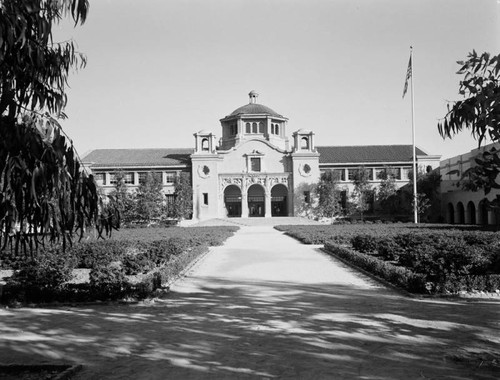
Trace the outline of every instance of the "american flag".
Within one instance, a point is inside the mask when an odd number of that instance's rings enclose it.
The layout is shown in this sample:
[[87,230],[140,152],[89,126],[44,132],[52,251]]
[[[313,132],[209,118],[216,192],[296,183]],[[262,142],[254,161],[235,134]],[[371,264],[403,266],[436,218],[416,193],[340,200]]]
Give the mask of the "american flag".
[[406,76],[403,93],[402,97],[404,98],[408,88],[408,83],[412,75],[412,58],[410,54],[410,56],[407,71]]

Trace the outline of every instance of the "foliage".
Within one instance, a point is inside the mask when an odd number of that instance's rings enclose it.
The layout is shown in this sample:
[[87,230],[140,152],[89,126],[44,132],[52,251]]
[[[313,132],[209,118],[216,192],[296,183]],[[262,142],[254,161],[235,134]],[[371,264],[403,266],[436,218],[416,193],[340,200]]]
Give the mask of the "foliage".
[[119,263],[111,263],[106,266],[100,266],[91,270],[90,275],[90,287],[97,299],[115,299],[120,298],[125,295],[129,287],[124,271]]
[[[449,138],[465,129],[469,130],[474,138],[478,140],[479,147],[486,138],[496,143],[500,141],[500,88],[499,84],[500,76],[500,55],[493,56],[486,52],[479,55],[474,51],[468,54],[467,60],[457,62],[461,67],[457,73],[464,76],[460,83],[459,92],[465,99],[454,102],[452,107],[448,106],[448,112],[443,121],[438,123],[438,130],[442,137]],[[497,178],[500,173],[500,153],[497,148],[493,148],[484,152],[475,160],[477,165],[463,173],[462,183],[466,188],[474,190],[483,188],[487,195],[491,190],[500,188]],[[495,207],[500,206],[499,202],[495,202]]]
[[394,177],[391,173],[392,169],[387,167],[379,174],[380,184],[376,194],[378,202],[382,210],[382,212],[390,214],[396,212],[398,204],[396,195],[397,193],[397,188]]
[[134,214],[134,199],[133,195],[129,192],[125,183],[125,175],[123,171],[119,171],[115,173],[115,177],[116,183],[113,190],[108,194],[109,202],[109,209],[117,209],[119,217],[119,221],[126,225],[130,224],[133,220]]
[[140,184],[134,195],[134,220],[140,223],[149,224],[157,223],[165,212],[165,200],[162,191],[162,184],[156,173],[148,172],[145,181]]
[[72,278],[72,271],[75,265],[75,261],[63,256],[59,250],[54,249],[45,250],[35,257],[25,260],[20,266],[18,271],[10,278],[9,282],[13,282],[25,288],[43,288],[55,289],[59,288],[66,282]]
[[354,251],[346,247],[343,247],[333,243],[328,243],[324,245],[326,250],[339,257],[399,287],[413,293],[425,293],[426,289],[425,285],[425,276],[421,274],[416,273],[409,269],[397,266],[364,253]]
[[319,216],[332,218],[333,217],[342,214],[341,195],[338,184],[339,184],[339,176],[333,170],[327,170],[321,174],[320,180],[315,190],[318,199],[318,203],[316,208],[316,212]]
[[0,3],[0,225],[1,251],[6,249],[9,242],[15,252],[37,249],[41,240],[47,236],[53,241],[62,239],[64,247],[76,229],[83,235],[85,227],[97,220],[99,200],[95,183],[81,168],[78,157],[70,141],[65,136],[57,119],[65,118],[63,111],[67,100],[65,92],[70,70],[85,66],[85,57],[76,51],[73,42],[54,43],[52,37],[52,27],[66,16],[72,17],[76,24],[85,22],[89,3],[85,0],[68,0],[64,1],[32,0],[22,1],[6,0]]
[[362,167],[355,171],[353,179],[354,190],[352,194],[352,201],[353,209],[360,214],[362,221],[363,219],[364,212],[369,210],[370,206],[370,199],[372,198],[373,194],[370,183],[370,171]]
[[192,199],[192,190],[190,178],[189,173],[181,172],[175,177],[174,186],[174,194],[175,198],[172,210],[169,210],[169,216],[179,219],[191,219],[192,215],[193,200]]
[[312,218],[316,217],[317,214],[316,211],[317,202],[316,197],[316,189],[317,185],[303,182],[296,186],[294,193],[294,215],[298,215],[303,217]]

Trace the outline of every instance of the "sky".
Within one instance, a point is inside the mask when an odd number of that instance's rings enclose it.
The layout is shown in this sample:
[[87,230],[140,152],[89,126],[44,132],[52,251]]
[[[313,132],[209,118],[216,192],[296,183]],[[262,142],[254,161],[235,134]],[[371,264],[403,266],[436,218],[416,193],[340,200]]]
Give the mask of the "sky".
[[437,124],[446,114],[448,102],[459,100],[458,60],[465,60],[469,51],[499,53],[499,3],[494,0],[148,0],[91,0],[87,23],[75,28],[68,21],[56,26],[55,40],[61,41],[72,38],[88,60],[87,67],[70,75],[66,113],[69,117],[61,123],[82,157],[93,148],[194,148],[194,133],[205,128],[221,136],[220,119],[248,102],[248,93],[253,89],[260,94],[258,102],[289,118],[287,135],[301,128],[313,130],[316,135],[316,145],[375,145],[412,143],[411,96],[402,96],[411,45],[413,48],[413,71],[416,145],[428,153],[448,158],[478,147],[468,131],[444,141],[438,133]]

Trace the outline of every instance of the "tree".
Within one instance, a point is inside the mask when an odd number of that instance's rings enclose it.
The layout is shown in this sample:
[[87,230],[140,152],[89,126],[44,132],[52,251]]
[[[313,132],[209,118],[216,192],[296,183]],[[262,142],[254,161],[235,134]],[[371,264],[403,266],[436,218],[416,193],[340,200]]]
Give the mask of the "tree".
[[122,171],[118,171],[115,175],[115,181],[116,181],[114,189],[110,192],[108,196],[109,200],[109,206],[114,209],[118,211],[121,222],[128,224],[133,221],[134,213],[134,202],[133,195],[129,192],[125,183],[125,175]]
[[394,176],[392,172],[392,168],[384,168],[378,177],[381,181],[377,193],[377,199],[383,212],[391,214],[396,211],[397,204],[396,200],[397,188]]
[[339,188],[339,178],[338,174],[331,170],[327,170],[321,174],[320,180],[316,188],[316,192],[318,199],[318,203],[316,208],[318,216],[323,217],[331,218],[342,213],[341,198],[341,194]]
[[16,253],[20,248],[37,248],[42,237],[50,236],[51,241],[62,239],[63,247],[76,229],[82,237],[86,226],[97,221],[99,204],[97,187],[91,175],[87,175],[80,165],[80,161],[71,143],[62,130],[58,120],[65,119],[64,108],[67,102],[66,89],[70,70],[84,67],[87,59],[76,51],[72,41],[59,43],[53,41],[52,27],[65,17],[71,17],[76,25],[84,23],[88,10],[88,0],[5,0],[0,3],[0,226],[1,249],[5,247],[14,234]]
[[162,216],[166,212],[165,205],[165,199],[162,190],[162,184],[159,178],[159,173],[154,173],[148,172],[145,181],[140,184],[134,196],[135,207],[134,208],[134,219],[142,223],[149,223],[147,224],[158,222]]
[[190,219],[192,216],[192,209],[193,205],[192,194],[192,190],[190,178],[188,173],[181,172],[175,177],[174,186],[174,199],[172,212],[168,213],[173,217],[181,220],[184,219]]
[[[485,139],[489,139],[494,142],[500,142],[500,55],[492,56],[486,52],[480,55],[474,51],[469,53],[466,61],[457,61],[461,67],[457,73],[465,77],[460,83],[459,92],[465,99],[453,102],[452,107],[448,103],[448,112],[443,120],[438,123],[438,130],[443,138],[451,138],[456,134],[465,129],[469,130],[480,146]],[[482,188],[487,195],[493,188],[499,189],[500,185],[497,181],[497,177],[500,172],[500,150],[493,148],[476,159],[477,166],[463,173],[463,183],[467,188],[475,190]]]
[[354,190],[352,196],[353,207],[355,211],[359,212],[362,221],[365,210],[366,212],[370,207],[370,200],[372,199],[373,193],[370,183],[370,171],[362,167],[355,171],[353,179]]

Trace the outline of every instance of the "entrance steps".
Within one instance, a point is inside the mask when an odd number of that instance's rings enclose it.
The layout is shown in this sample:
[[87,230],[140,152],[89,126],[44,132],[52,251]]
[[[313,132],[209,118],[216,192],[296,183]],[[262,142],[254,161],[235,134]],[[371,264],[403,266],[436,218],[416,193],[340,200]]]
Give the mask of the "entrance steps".
[[317,225],[321,224],[320,222],[305,218],[297,217],[280,217],[268,218],[256,217],[254,218],[218,218],[210,219],[191,224],[190,227],[215,226],[264,226],[287,225]]

